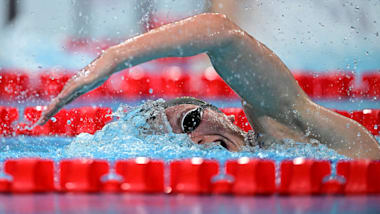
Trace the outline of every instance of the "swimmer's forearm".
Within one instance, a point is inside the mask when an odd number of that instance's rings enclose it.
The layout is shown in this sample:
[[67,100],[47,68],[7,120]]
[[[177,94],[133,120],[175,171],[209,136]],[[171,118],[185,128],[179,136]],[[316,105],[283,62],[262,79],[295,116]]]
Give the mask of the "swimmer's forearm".
[[216,14],[202,14],[163,26],[136,37],[130,39],[120,44],[114,46],[107,50],[108,54],[112,55],[114,60],[112,66],[116,67],[121,64],[130,67],[155,59],[167,57],[181,57],[192,56],[201,53],[209,52],[215,49],[223,47],[223,45],[228,45],[234,35],[239,28],[231,22],[227,21],[224,15]]

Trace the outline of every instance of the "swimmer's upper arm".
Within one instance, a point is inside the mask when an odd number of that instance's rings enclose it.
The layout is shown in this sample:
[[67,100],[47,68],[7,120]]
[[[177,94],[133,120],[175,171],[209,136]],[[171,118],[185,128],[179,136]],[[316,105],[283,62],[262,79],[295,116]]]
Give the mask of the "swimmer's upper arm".
[[380,148],[379,144],[376,140],[366,128],[350,118],[345,117],[325,108],[310,101],[310,103],[300,110],[300,124],[307,133],[309,137],[316,139],[330,148],[332,148],[339,153],[352,158],[359,158],[380,159]]
[[218,73],[228,84],[243,100],[249,104],[261,115],[266,115],[286,123],[292,123],[292,121],[289,122],[289,115],[294,113],[292,110],[303,104],[309,99],[300,87],[289,70],[279,57],[263,44],[240,29],[235,29],[231,31],[232,38],[228,44],[217,49],[207,52],[214,67]]
[[[220,75],[240,96],[245,104],[245,110],[251,123],[259,132],[269,134],[274,137],[281,135],[275,131],[280,129],[284,134],[288,133],[289,138],[297,140],[303,139],[307,141],[313,138],[342,154],[354,158],[363,158],[380,159],[380,148],[378,142],[363,126],[352,120],[341,116],[314,103],[309,98],[300,87],[289,70],[281,60],[267,47],[244,32],[234,34],[234,39],[229,45],[212,52],[209,55],[214,66]],[[287,132],[283,127],[290,128]]]

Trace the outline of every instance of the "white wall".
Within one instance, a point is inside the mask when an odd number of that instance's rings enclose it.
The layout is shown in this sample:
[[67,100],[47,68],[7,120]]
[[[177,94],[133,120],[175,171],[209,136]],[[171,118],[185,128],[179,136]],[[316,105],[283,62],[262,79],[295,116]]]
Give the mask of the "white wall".
[[[376,0],[281,0],[235,0],[239,5],[239,24],[251,34],[276,52],[286,63],[291,69],[309,69],[318,70],[339,69],[360,70],[380,68],[380,1]],[[63,39],[71,36],[88,37],[99,39],[120,39],[138,34],[141,30],[141,21],[137,19],[139,10],[138,6],[143,0],[22,0],[20,15],[14,24],[8,28],[0,27],[0,46],[4,48],[0,52],[0,66],[10,66],[32,68],[45,67],[59,65],[76,68],[80,67],[88,63],[91,57],[81,54],[69,54],[63,50]],[[206,0],[150,0],[156,6],[153,12],[171,18],[185,17],[204,11]],[[0,22],[2,22],[5,6],[0,3]],[[78,9],[81,3],[83,9]]]
[[270,47],[277,53],[293,68],[333,69],[337,68],[346,69],[365,69],[380,68],[380,1],[362,0],[293,0],[289,1],[277,0],[266,1],[246,0],[240,6],[240,23],[243,28]]

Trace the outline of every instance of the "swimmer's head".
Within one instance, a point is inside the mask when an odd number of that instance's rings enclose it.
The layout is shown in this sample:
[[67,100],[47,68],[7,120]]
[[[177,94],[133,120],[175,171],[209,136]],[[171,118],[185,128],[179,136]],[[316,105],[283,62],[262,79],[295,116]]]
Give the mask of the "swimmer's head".
[[217,143],[231,151],[240,151],[246,144],[244,140],[246,133],[232,123],[235,121],[233,116],[227,116],[214,106],[201,100],[190,97],[183,97],[167,101],[163,105],[166,115],[173,132],[176,133],[187,133],[193,142],[198,144]]

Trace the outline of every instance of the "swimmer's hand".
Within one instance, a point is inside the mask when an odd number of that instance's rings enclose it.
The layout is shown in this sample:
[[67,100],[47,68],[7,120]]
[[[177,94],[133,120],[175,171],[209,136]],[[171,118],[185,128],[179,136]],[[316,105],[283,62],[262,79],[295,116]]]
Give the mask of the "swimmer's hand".
[[52,100],[47,106],[42,113],[40,118],[39,119],[33,126],[34,127],[38,125],[43,125],[53,116],[65,105],[69,103],[76,98],[82,94],[86,93],[89,90],[86,90],[86,85],[85,78],[81,78],[80,75],[75,75],[72,79],[67,82],[63,89],[58,96],[53,99]]
[[112,69],[114,68],[112,57],[105,52],[90,64],[84,68],[71,78],[65,85],[62,91],[47,105],[46,109],[42,112],[41,116],[37,122],[32,126],[34,127],[38,125],[43,125],[53,116],[64,106],[68,104],[74,100],[78,97],[96,88],[104,83],[112,73]]

